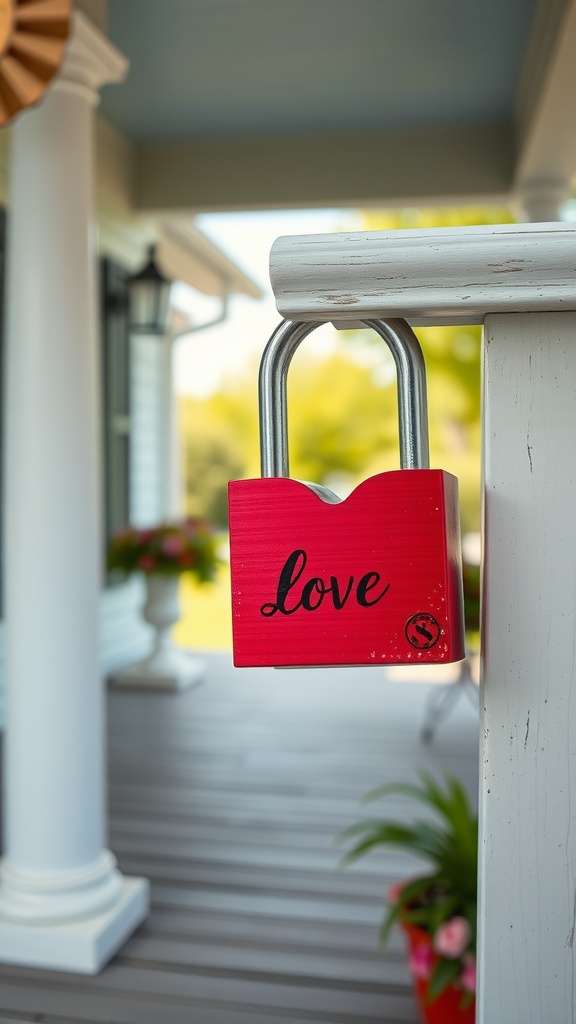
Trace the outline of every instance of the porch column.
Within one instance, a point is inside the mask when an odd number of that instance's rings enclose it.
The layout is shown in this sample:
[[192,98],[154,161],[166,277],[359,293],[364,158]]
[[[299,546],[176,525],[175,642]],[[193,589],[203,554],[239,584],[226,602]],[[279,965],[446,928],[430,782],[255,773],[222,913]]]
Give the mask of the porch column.
[[95,287],[97,266],[94,241],[93,154],[93,111],[101,84],[122,80],[127,62],[84,17],[78,13],[61,75],[39,107],[23,115],[13,128],[11,154],[8,284],[6,459],[6,643],[7,713],[4,789],[5,854],[0,875],[0,961],[92,973],[101,967],[147,913],[148,885],[143,879],[123,879],[106,847],[105,804],[104,691],[99,669],[99,596],[102,574],[99,477],[100,445]]
[[484,576],[479,943],[480,976],[478,1018],[479,1024],[564,1024],[575,1019],[576,831],[574,827],[576,780],[576,448],[571,439],[576,403],[576,311],[487,316],[485,327],[485,559]]

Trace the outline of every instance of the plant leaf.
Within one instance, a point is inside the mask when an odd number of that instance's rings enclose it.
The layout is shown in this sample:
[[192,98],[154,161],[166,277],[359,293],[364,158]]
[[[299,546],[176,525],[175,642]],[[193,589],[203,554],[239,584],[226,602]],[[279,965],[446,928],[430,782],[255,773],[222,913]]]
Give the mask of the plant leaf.
[[397,904],[389,909],[385,916],[379,931],[378,940],[378,944],[381,949],[383,949],[387,943],[392,928],[398,918],[401,908],[401,904]]
[[461,965],[459,960],[454,960],[441,957],[436,964],[429,982],[427,997],[427,1001],[431,1003],[437,999],[447,987],[458,979],[461,969]]
[[464,989],[459,1005],[460,1009],[465,1009],[469,1007],[473,1002],[475,998],[475,993]]

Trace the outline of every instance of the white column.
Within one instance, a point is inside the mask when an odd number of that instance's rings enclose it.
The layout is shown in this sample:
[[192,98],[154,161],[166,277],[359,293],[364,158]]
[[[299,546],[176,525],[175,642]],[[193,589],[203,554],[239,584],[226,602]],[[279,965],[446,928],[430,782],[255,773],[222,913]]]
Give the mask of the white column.
[[478,1024],[564,1024],[575,1019],[576,828],[574,822],[576,776],[576,446],[573,439],[576,404],[576,312],[491,315],[486,320],[485,373],[485,542],[482,694],[482,744]]
[[95,286],[97,272],[93,216],[93,110],[100,84],[123,79],[127,62],[82,15],[76,14],[73,34],[61,75],[39,107],[21,116],[12,132],[9,224],[6,455],[6,618],[7,732],[4,787],[5,847],[0,886],[0,961],[89,972],[97,971],[147,913],[148,885],[144,880],[122,878],[106,845],[104,688],[99,671],[99,594],[102,572],[100,516],[100,444]]

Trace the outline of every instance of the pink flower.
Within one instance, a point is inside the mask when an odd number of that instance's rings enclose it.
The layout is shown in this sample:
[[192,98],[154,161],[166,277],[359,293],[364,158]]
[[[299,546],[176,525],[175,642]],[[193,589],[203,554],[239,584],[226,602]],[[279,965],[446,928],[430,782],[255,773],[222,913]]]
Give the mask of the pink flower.
[[428,945],[421,944],[413,947],[410,952],[409,959],[409,966],[412,973],[416,978],[427,979],[431,976],[434,965],[434,954],[432,948]]
[[456,916],[439,926],[434,936],[433,943],[434,947],[439,954],[450,959],[456,959],[464,952],[470,940],[471,934],[471,930],[469,922],[463,917]]
[[185,530],[193,533],[197,531],[208,531],[210,528],[209,523],[204,519],[197,517],[190,517],[185,520],[183,526]]
[[148,554],[142,554],[138,560],[138,568],[145,572],[149,572],[153,571],[156,566],[154,557]]
[[167,535],[162,542],[162,549],[163,553],[170,557],[176,557],[183,553],[184,548],[184,544],[181,538],[175,535]]
[[405,885],[405,883],[398,882],[389,887],[386,896],[388,904],[394,905],[398,902],[400,898]]
[[467,991],[472,992],[476,992],[476,964],[473,957],[471,955],[466,965],[464,968],[460,977],[460,982],[463,988]]

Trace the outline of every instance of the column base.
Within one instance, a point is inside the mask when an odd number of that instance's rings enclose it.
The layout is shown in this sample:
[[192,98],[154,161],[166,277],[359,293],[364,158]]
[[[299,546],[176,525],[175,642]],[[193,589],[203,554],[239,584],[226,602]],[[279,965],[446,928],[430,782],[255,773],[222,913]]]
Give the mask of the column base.
[[97,974],[147,915],[149,910],[149,882],[142,878],[123,878],[122,890],[116,903],[106,911],[90,919],[74,921],[67,924],[21,925],[0,917],[0,963],[65,971],[86,974]]
[[206,674],[206,662],[186,651],[175,648],[158,650],[144,660],[113,673],[109,680],[116,687],[170,691],[176,692],[186,690],[199,684]]

